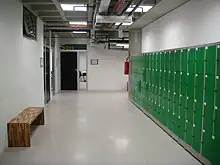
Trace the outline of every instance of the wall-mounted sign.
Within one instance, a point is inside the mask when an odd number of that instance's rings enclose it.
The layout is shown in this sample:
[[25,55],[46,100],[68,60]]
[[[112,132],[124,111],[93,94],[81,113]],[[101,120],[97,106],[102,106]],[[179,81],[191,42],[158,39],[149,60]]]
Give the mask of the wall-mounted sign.
[[44,58],[41,57],[40,60],[40,66],[41,68],[44,67]]
[[60,46],[60,49],[63,50],[87,50],[87,45],[85,44],[64,44]]
[[90,62],[91,65],[98,65],[99,61],[98,59],[91,59]]

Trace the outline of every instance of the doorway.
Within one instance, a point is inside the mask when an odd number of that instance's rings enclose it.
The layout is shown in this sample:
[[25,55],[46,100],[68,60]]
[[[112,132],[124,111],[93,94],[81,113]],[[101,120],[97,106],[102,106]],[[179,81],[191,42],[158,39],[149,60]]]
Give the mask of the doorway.
[[50,49],[46,47],[44,47],[44,92],[45,104],[47,104],[50,100]]
[[77,52],[61,52],[61,90],[77,90],[78,88],[78,82],[77,75],[78,77],[77,70]]

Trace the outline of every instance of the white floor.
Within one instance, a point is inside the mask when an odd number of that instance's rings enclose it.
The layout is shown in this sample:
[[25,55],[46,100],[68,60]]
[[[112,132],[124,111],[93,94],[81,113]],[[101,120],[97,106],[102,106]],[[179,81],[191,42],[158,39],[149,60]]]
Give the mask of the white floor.
[[45,111],[46,115],[46,125],[37,128],[32,137],[32,147],[25,149],[6,149],[0,161],[0,165],[97,165],[95,164],[104,165],[201,165],[197,161],[175,142],[156,125],[127,100],[127,93],[102,93],[88,92],[70,93],[59,94],[48,106]]

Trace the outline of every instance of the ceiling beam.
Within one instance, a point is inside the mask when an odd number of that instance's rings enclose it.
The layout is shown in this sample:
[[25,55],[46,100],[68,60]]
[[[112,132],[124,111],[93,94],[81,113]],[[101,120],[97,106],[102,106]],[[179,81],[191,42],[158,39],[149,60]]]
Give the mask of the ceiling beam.
[[65,16],[64,12],[61,7],[58,1],[56,0],[52,0],[58,11],[59,11],[60,15],[64,21],[68,21],[67,20]]

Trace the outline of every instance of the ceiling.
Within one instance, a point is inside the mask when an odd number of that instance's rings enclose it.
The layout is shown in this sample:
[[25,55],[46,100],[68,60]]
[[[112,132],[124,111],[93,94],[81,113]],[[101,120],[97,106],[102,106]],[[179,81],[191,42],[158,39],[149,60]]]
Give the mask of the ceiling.
[[191,0],[162,0],[161,2],[156,4],[153,8],[146,13],[142,15],[139,19],[130,26],[129,25],[128,29],[138,28],[142,28],[155,21],[165,15],[179,7],[190,1]]
[[[27,7],[37,15],[44,21],[47,28],[54,31],[61,37],[73,37],[72,30],[77,29],[85,29],[90,30],[92,27],[92,23],[94,15],[94,13],[97,7],[99,7],[98,4],[102,1],[110,2],[108,7],[108,11],[107,15],[113,15],[118,13],[113,13],[112,11],[118,0],[95,0],[97,1],[91,0],[36,0],[22,0],[23,4]],[[61,4],[87,4],[88,10],[86,11],[63,11],[60,5]],[[120,29],[124,29],[128,26],[120,26],[112,24],[108,24],[104,26],[99,24],[94,28]],[[88,22],[88,26],[72,26],[68,23],[71,21],[86,21]],[[142,0],[140,4],[145,5],[153,5],[159,0]],[[138,0],[133,1],[131,0],[124,0],[124,5],[129,4],[135,5],[140,1]],[[142,13],[133,13],[133,19],[135,20],[139,18],[144,14]],[[81,38],[84,35],[83,37],[88,37],[88,34],[79,34]],[[126,16],[128,13],[125,12]],[[76,36],[78,35],[77,33]]]

